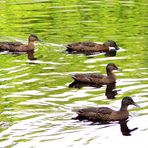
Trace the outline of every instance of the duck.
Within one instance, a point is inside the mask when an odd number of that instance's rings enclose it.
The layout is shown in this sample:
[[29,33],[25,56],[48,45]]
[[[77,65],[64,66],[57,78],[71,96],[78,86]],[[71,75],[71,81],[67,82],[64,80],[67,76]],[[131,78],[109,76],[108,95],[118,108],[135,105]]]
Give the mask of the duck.
[[116,77],[114,73],[113,74],[113,70],[121,70],[113,63],[109,63],[108,65],[107,63],[106,70],[107,76],[101,74],[93,73],[81,73],[77,74],[79,73],[71,74],[71,75],[74,80],[75,81],[79,82],[88,83],[93,84],[91,83],[96,84],[107,84],[116,82]]
[[30,35],[29,35],[28,39],[28,43],[27,45],[20,42],[0,42],[0,51],[3,52],[1,51],[6,51],[14,53],[23,53],[23,52],[27,53],[29,61],[30,60],[35,60],[36,58],[34,57],[35,43],[37,41],[41,41],[36,35],[32,34]]
[[123,120],[128,119],[129,115],[128,108],[129,105],[133,105],[137,107],[141,107],[139,105],[135,103],[133,99],[131,97],[127,96],[128,97],[124,97],[121,102],[121,106],[119,110],[117,111],[112,109],[108,107],[95,107],[80,109],[75,112],[79,115],[74,119],[84,120],[97,121],[119,121]]
[[67,52],[71,54],[83,53],[88,55],[91,54],[104,52],[108,53],[105,55],[116,55],[116,51],[120,49],[116,43],[116,42],[112,40],[108,40],[102,44],[100,44],[92,42],[80,42],[69,44],[65,47],[67,48],[66,51]]

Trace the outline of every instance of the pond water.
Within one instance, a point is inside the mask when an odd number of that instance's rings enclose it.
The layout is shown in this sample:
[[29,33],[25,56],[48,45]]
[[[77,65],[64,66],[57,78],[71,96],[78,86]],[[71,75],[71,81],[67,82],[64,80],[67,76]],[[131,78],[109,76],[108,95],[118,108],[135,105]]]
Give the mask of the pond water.
[[[20,41],[26,44],[28,36],[32,33],[36,34],[43,42],[37,44],[35,56],[39,59],[30,63],[25,54],[19,56],[8,54],[0,54],[0,148],[6,147],[23,148],[58,146],[65,148],[68,147],[75,147],[110,146],[115,147],[120,145],[120,147],[125,146],[139,147],[143,144],[148,145],[147,139],[148,131],[148,51],[148,21],[147,17],[148,11],[148,5],[147,0],[137,1],[132,0],[126,1],[117,1],[113,0],[107,1],[99,0],[32,0],[0,0],[0,41]],[[117,110],[120,106],[121,100],[124,96],[131,96],[138,105],[142,108],[129,107],[130,111],[130,117],[127,123],[123,124],[116,122],[109,124],[93,124],[90,122],[84,122],[71,119],[76,116],[75,109],[91,106],[109,106]],[[118,90],[114,97],[109,99],[105,96],[106,86],[99,88],[90,87],[76,88],[68,88],[69,84],[73,81],[70,74],[77,72],[97,72],[105,74],[105,65],[111,62],[114,63],[123,70],[116,73],[117,77],[116,87],[113,90]],[[67,54],[63,52],[66,44],[79,41],[84,41],[103,42],[110,39],[116,41],[121,48],[115,57],[105,57],[103,53],[93,56],[77,55]],[[128,133],[129,129],[134,130]]]

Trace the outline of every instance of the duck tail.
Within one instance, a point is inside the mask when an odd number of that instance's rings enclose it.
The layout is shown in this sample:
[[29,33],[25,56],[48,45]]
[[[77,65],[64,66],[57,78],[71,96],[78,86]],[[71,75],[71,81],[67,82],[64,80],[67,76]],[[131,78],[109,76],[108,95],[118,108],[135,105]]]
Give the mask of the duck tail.
[[69,87],[72,88],[76,88],[80,89],[83,85],[83,83],[81,86],[81,83],[79,81],[75,80],[73,82],[69,84]]
[[0,42],[0,51],[4,51],[7,50],[6,47],[5,47],[3,42]]
[[71,74],[71,77],[75,80],[77,81],[77,77],[76,74]]
[[66,51],[68,51],[70,54],[73,50],[73,49],[71,45],[72,44],[69,44],[65,47],[67,48]]
[[66,47],[66,48],[70,48],[71,46],[71,44],[67,44]]

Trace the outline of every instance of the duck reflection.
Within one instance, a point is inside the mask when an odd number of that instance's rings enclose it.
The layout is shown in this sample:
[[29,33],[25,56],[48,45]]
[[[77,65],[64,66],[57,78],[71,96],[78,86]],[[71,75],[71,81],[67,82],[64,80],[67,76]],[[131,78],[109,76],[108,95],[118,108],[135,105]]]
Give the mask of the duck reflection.
[[[138,129],[138,127],[137,127],[130,129],[129,128],[127,124],[128,120],[121,120],[117,123],[120,125],[120,130],[123,136],[131,136],[131,132],[132,132]],[[108,121],[102,121],[96,122],[98,121],[93,121],[88,125],[106,125],[102,128],[105,128],[116,125],[118,124],[113,124]],[[90,121],[82,118],[78,118],[78,116],[74,118],[71,119],[82,121],[86,122]]]
[[[116,93],[120,90],[115,90],[116,86],[116,82],[112,83],[106,84],[105,96],[109,99],[114,99],[115,97],[118,93]],[[103,86],[103,84],[97,84],[91,83],[87,83],[75,81],[73,82],[69,85],[69,87],[76,88],[81,89],[79,88],[86,87],[94,87],[99,88]]]
[[136,127],[132,129],[129,129],[127,125],[128,120],[121,120],[120,122],[119,120],[120,128],[122,135],[127,136],[131,136],[131,132],[136,130],[139,128]]
[[116,92],[120,91],[115,89],[116,87],[116,81],[115,83],[111,83],[107,84],[106,88],[105,95],[108,99],[114,99],[115,97],[118,93]]
[[116,56],[116,52],[118,51],[115,50],[111,50],[105,53],[106,58],[107,57],[111,57]]
[[78,88],[79,89],[83,87],[94,87],[99,88],[103,86],[102,84],[98,84],[86,82],[73,81],[70,85],[69,83],[69,87],[72,88]]

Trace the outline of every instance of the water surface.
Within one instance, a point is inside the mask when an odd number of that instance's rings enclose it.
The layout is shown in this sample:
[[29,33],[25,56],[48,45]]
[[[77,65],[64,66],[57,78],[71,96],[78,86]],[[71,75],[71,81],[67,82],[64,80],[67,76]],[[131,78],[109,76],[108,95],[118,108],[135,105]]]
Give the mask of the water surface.
[[[0,147],[47,147],[52,146],[71,147],[114,146],[125,145],[137,147],[143,143],[147,144],[147,140],[148,128],[147,124],[148,112],[148,56],[147,52],[148,44],[148,35],[147,26],[148,28],[147,9],[148,5],[146,0],[138,1],[94,1],[84,0],[80,1],[76,0],[65,1],[51,0],[11,0],[7,1],[3,0],[0,3],[0,31],[0,41],[20,41],[26,44],[29,34],[34,33],[44,41],[37,44],[36,53],[38,60],[31,63],[24,54],[19,56],[3,54],[0,54],[0,140]],[[121,100],[125,96],[129,96],[133,97],[134,101],[141,106],[141,108],[129,107],[131,115],[127,124],[129,129],[137,128],[130,133],[131,136],[126,136],[121,129],[121,125],[117,121],[107,125],[94,124],[70,119],[76,116],[74,110],[84,107],[93,106],[109,106],[115,109],[119,109]],[[114,63],[123,70],[119,72],[116,72],[117,78],[116,88],[112,90],[118,90],[113,99],[108,99],[105,94],[106,86],[100,88],[84,87],[80,89],[74,88],[68,88],[69,84],[73,81],[69,74],[77,72],[97,72],[105,74],[105,65],[111,62]],[[76,55],[70,55],[63,52],[67,43],[82,41],[86,41],[103,42],[110,39],[115,40],[121,48],[115,57],[106,57],[102,54],[94,56]]]

